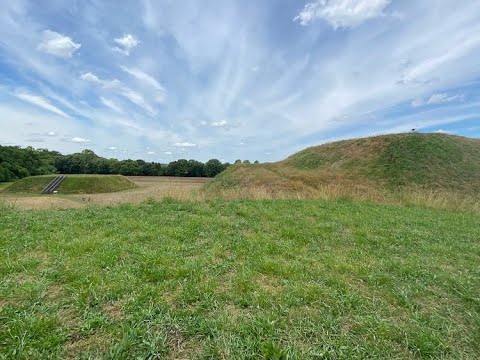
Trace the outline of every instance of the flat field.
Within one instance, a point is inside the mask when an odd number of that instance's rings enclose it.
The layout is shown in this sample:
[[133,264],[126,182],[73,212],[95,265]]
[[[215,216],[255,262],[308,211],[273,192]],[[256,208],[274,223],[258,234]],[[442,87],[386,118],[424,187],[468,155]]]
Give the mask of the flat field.
[[479,359],[480,342],[480,215],[472,213],[339,200],[245,200],[179,201],[169,198],[161,201],[59,210],[18,211],[4,204],[0,212],[0,358],[11,359],[63,358],[106,359]]
[[78,208],[84,207],[88,205],[106,205],[122,203],[138,203],[150,199],[160,200],[166,197],[171,197],[177,199],[192,199],[201,186],[211,180],[207,178],[189,178],[165,177],[127,177],[131,180],[139,187],[119,192],[92,194],[52,195],[12,194],[4,194],[0,193],[0,201],[3,200],[13,204],[20,209]]

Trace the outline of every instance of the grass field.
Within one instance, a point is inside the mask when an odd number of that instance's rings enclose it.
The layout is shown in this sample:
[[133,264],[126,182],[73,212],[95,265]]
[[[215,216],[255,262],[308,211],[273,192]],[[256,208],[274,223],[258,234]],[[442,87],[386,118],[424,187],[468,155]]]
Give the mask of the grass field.
[[[121,203],[138,203],[150,199],[160,200],[167,197],[183,200],[187,200],[196,198],[201,187],[211,179],[206,178],[185,178],[163,177],[127,177],[137,186],[128,190],[107,193],[83,194],[69,194],[45,195],[22,193],[10,193],[0,192],[0,201],[5,201],[10,204],[14,204],[18,209],[47,209],[56,208],[60,209],[77,208],[93,205],[109,205]],[[83,199],[89,199],[88,203]]]
[[290,200],[251,200],[184,202],[168,199],[162,202],[149,201],[139,205],[124,204],[114,207],[90,207],[82,209],[30,211],[20,212],[4,205],[0,214],[0,358],[13,359],[56,358],[153,359],[411,359],[419,358],[477,359],[480,352],[480,218],[479,214],[348,201]]

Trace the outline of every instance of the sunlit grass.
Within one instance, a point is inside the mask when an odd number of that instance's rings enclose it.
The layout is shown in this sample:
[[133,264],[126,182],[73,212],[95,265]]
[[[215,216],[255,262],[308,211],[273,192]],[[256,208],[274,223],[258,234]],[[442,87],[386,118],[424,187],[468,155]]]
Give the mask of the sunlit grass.
[[4,358],[26,359],[41,358],[144,358],[302,359],[427,358],[476,359],[480,349],[480,246],[480,216],[475,213],[360,202],[348,200],[220,200],[180,201],[169,198],[163,202],[149,201],[140,205],[96,206],[73,210],[17,211],[7,206],[0,207],[0,352]]

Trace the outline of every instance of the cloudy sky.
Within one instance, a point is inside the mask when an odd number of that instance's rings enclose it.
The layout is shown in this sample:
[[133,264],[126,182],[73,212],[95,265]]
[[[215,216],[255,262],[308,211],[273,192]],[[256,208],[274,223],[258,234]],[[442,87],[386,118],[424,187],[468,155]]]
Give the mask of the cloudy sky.
[[338,139],[411,130],[447,132],[480,138],[480,1],[436,0],[147,0],[140,1],[92,0],[0,1],[0,143],[53,149],[68,153],[88,148],[103,156],[166,162],[181,158],[234,160],[238,158],[265,161],[279,160],[304,147]]

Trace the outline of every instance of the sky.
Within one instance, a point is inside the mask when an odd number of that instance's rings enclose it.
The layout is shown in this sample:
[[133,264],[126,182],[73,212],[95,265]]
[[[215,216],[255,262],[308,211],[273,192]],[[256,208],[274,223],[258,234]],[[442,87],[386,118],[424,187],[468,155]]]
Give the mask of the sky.
[[440,132],[480,138],[480,1],[430,0],[125,0],[16,0],[0,2],[0,145],[30,146],[72,153],[88,148],[105,157],[141,159],[149,161],[168,162],[181,158],[204,161],[213,158],[231,162],[237,159],[267,161],[280,160],[306,147],[341,139],[407,131]]

